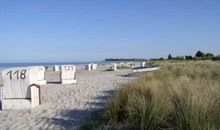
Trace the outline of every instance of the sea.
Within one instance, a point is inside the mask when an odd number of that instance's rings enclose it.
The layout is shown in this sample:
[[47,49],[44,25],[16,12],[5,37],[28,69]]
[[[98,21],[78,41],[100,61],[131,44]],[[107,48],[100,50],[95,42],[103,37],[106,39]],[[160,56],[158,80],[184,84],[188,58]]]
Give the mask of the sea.
[[87,62],[54,62],[44,63],[46,62],[40,63],[41,62],[37,63],[0,63],[0,70],[7,69],[7,68],[20,67],[36,66],[44,66],[51,67],[55,65],[68,65],[72,64],[70,65],[80,66],[92,63],[99,64],[108,64],[113,62],[107,61],[89,61]]

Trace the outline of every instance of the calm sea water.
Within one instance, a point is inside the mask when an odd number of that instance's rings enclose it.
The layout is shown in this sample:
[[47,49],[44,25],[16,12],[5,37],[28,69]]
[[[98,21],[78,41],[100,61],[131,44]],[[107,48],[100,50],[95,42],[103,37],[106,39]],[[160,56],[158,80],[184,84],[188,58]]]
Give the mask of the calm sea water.
[[55,62],[51,63],[53,62],[49,63],[0,63],[0,69],[15,67],[22,67],[33,66],[37,66],[41,65],[42,66],[47,66],[49,67],[55,65],[65,65],[72,64],[77,66],[84,65],[91,63],[103,64],[107,64],[112,62],[99,61],[95,61],[97,62]]

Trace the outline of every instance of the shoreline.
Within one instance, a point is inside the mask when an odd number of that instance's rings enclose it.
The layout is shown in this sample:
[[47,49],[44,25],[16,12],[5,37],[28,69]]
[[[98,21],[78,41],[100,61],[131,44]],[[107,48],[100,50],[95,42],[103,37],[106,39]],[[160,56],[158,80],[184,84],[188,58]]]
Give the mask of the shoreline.
[[72,65],[79,66],[88,64],[92,63],[99,64],[108,64],[112,62],[100,61],[89,61],[87,62],[35,62],[37,63],[32,62],[28,63],[29,62],[13,63],[0,63],[0,68],[6,68],[21,67],[36,66],[43,66],[47,67],[45,66],[51,67],[55,65]]

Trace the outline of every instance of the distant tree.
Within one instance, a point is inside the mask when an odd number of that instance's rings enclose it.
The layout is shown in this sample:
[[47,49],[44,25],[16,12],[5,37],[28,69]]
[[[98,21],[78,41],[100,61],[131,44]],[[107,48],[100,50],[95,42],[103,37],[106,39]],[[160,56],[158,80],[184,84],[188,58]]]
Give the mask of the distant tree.
[[164,60],[164,58],[162,57],[158,60]]
[[206,53],[205,56],[206,58],[210,58],[210,59],[214,57],[215,56],[211,53]]
[[220,60],[220,55],[218,55],[212,58],[214,60]]
[[184,56],[178,56],[174,59],[179,60],[184,60],[185,59]]
[[185,59],[188,60],[192,60],[193,58],[193,57],[189,55],[190,56],[185,56]]
[[168,60],[169,60],[173,59],[171,54],[168,55]]
[[201,51],[196,51],[198,52],[194,55],[199,58],[202,58],[206,55]]

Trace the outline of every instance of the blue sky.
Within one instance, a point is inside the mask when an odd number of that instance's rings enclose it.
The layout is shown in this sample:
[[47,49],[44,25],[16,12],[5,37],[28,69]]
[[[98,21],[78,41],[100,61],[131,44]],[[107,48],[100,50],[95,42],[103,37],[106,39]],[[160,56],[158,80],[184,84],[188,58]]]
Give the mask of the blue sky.
[[166,57],[170,53],[175,56],[182,55],[193,55],[198,50],[220,54],[220,0],[0,0],[0,62],[38,62],[77,61],[101,60],[107,57],[129,58],[133,57],[142,58],[147,58]]

